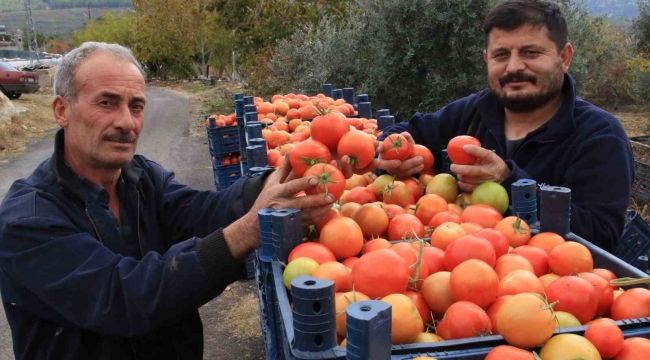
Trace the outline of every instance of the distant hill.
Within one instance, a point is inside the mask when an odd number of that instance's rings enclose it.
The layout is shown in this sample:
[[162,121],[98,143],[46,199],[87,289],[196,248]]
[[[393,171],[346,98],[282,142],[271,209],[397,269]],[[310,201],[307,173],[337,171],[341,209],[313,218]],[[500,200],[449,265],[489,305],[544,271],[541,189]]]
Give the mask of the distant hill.
[[[89,9],[85,8],[60,9],[52,10],[33,10],[33,19],[35,26],[37,32],[42,32],[45,36],[67,34],[83,28],[88,21],[87,10]],[[12,12],[0,13],[0,24],[6,25],[8,32],[13,33],[19,28],[24,29],[26,26],[26,18],[24,10]],[[131,8],[90,8],[91,18],[95,19],[101,16],[104,11],[130,11]]]
[[[32,10],[55,9],[87,7],[87,6],[101,8],[112,7],[110,8],[119,7],[132,7],[132,0],[32,0]],[[0,12],[7,12],[20,11],[24,10],[24,0],[0,0]]]
[[628,20],[637,18],[639,15],[637,0],[585,0],[585,5],[591,14],[598,15],[606,15],[610,17],[622,19],[628,19]]

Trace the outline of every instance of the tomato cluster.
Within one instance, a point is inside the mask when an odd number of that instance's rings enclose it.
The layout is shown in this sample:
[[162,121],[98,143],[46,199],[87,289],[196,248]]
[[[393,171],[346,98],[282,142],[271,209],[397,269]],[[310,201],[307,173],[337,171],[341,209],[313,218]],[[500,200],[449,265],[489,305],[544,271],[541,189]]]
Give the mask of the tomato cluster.
[[[650,316],[650,290],[638,288],[625,291],[609,284],[617,276],[607,269],[594,269],[593,258],[587,247],[552,233],[541,233],[533,236],[527,223],[520,218],[503,215],[491,205],[471,203],[472,194],[460,194],[450,203],[440,195],[431,192],[428,185],[437,175],[424,174],[418,179],[413,178],[397,181],[389,175],[376,176],[368,174],[354,176],[346,181],[347,186],[339,201],[316,226],[317,237],[296,247],[291,253],[284,276],[287,287],[294,276],[305,275],[334,280],[336,291],[337,331],[342,345],[345,337],[345,309],[350,303],[370,299],[380,299],[392,304],[392,343],[397,344],[452,340],[500,333],[511,346],[495,348],[488,359],[532,359],[533,354],[527,350],[544,345],[540,353],[543,359],[554,359],[558,351],[565,351],[575,358],[596,359],[589,354],[610,358],[619,353],[639,354],[646,350],[648,340],[623,340],[621,329],[606,319],[618,320]],[[556,328],[590,324],[584,337],[565,339],[565,334],[552,337]],[[309,159],[324,157],[326,145],[321,145],[319,151],[302,157]],[[626,355],[616,359],[632,359]]]
[[236,116],[234,113],[227,115],[221,115],[213,114],[208,117],[205,121],[205,125],[206,127],[210,127],[210,119],[215,119],[215,123],[216,127],[220,127],[235,126],[237,125],[236,118]]
[[[228,155],[220,156],[221,162],[221,166],[223,166],[235,164],[239,164],[241,161],[241,155],[239,154],[231,154],[233,155]],[[217,162],[217,158],[216,156],[212,156],[212,161],[215,165]]]

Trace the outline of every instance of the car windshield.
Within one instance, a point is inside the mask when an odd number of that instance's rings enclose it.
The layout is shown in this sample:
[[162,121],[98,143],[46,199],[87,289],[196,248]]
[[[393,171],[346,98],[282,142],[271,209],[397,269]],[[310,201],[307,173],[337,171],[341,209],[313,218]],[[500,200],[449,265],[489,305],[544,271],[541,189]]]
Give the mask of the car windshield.
[[3,62],[0,62],[0,70],[7,71],[18,71],[18,70],[7,63]]

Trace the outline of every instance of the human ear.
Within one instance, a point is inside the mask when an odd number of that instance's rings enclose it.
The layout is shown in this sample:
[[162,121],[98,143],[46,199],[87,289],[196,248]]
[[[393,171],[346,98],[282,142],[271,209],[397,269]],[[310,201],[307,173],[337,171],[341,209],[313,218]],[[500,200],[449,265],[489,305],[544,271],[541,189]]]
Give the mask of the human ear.
[[54,114],[55,120],[61,128],[65,128],[69,125],[69,120],[71,104],[63,97],[61,95],[57,95],[53,101],[52,105],[52,109]]
[[574,48],[573,48],[571,43],[567,43],[560,53],[560,56],[562,61],[563,69],[565,73],[569,71],[568,70],[572,61],[574,53]]

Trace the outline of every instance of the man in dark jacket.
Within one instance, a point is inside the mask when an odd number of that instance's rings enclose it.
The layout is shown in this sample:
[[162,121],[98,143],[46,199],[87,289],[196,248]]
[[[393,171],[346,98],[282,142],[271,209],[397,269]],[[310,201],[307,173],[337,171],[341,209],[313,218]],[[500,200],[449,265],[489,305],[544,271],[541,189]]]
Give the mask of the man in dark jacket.
[[0,289],[7,318],[11,328],[16,359],[202,359],[203,337],[198,308],[220,294],[227,285],[245,276],[245,256],[260,245],[257,210],[268,207],[301,209],[303,221],[311,222],[323,216],[334,200],[329,196],[317,195],[294,198],[294,193],[314,187],[316,179],[289,180],[290,166],[287,160],[280,170],[256,178],[244,177],[223,192],[197,191],[177,182],[172,174],[156,163],[134,153],[144,118],[145,98],[144,74],[129,50],[118,45],[87,43],[63,57],[55,77],[55,97],[52,108],[56,121],[62,128],[56,135],[54,154],[29,176],[14,183],[0,207]]
[[[485,22],[486,48],[484,52],[490,88],[454,102],[431,114],[416,113],[408,122],[394,125],[385,131],[381,139],[392,133],[402,133],[413,143],[421,144],[431,149],[436,160],[436,171],[441,172],[441,152],[452,137],[469,133],[479,139],[482,147],[467,145],[463,149],[480,160],[474,165],[451,165],[451,171],[457,174],[460,189],[470,192],[479,184],[489,181],[500,182],[509,192],[512,184],[519,179],[535,179],[538,184],[567,187],[572,190],[571,231],[610,252],[616,250],[630,196],[630,187],[633,180],[633,157],[628,137],[615,117],[578,97],[575,83],[568,71],[573,55],[573,48],[567,40],[567,23],[556,4],[539,0],[515,0],[501,3],[488,16]],[[399,177],[410,176],[423,170],[422,157],[402,162],[381,160],[379,167]]]

